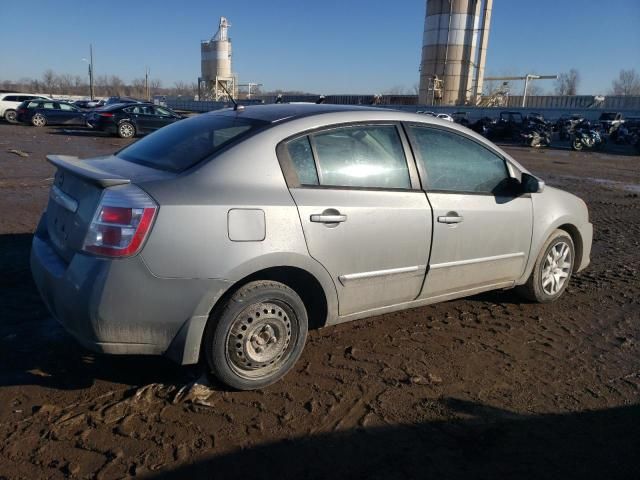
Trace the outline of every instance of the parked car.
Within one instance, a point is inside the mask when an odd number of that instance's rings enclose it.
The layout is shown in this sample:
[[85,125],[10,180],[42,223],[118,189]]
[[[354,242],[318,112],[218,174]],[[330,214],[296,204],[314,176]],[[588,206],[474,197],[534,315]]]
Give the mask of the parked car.
[[16,93],[0,93],[0,116],[10,123],[17,123],[16,112],[17,108],[22,102],[34,99],[49,99],[49,97],[34,94]]
[[500,113],[498,121],[489,125],[489,129],[487,134],[489,139],[494,140],[520,140],[520,135],[525,126],[524,120],[522,114],[519,112],[504,111]]
[[469,119],[469,112],[463,111],[457,111],[452,114],[452,119],[453,117],[454,122],[468,127],[471,123]]
[[73,104],[65,102],[61,102],[50,100],[33,100],[23,102],[18,106],[16,119],[20,122],[30,124],[36,127],[43,127],[46,125],[65,125],[86,126],[86,114]]
[[202,356],[218,379],[236,389],[257,389],[273,383],[291,369],[302,352],[309,327],[329,325],[471,295],[490,290],[516,287],[525,298],[539,302],[554,302],[562,296],[573,273],[583,270],[589,264],[592,236],[587,207],[578,197],[546,185],[498,147],[466,128],[422,115],[377,108],[334,105],[280,104],[221,110],[186,119],[157,131],[110,156],[84,160],[66,156],[47,156],[56,169],[48,205],[32,238],[31,267],[36,284],[51,313],[85,346],[104,353],[165,355],[184,365],[198,362]]
[[77,100],[73,102],[73,104],[82,109],[87,109],[85,110],[93,109],[99,106],[99,100],[94,100],[86,99],[84,100]]
[[135,104],[117,104],[98,109],[89,114],[87,118],[88,125],[96,130],[102,131],[125,138],[131,138],[136,135],[149,133],[184,118],[166,107],[162,107],[148,103],[137,103]]
[[131,103],[145,103],[139,100],[129,97],[112,96],[107,98],[100,101],[98,106],[102,107],[107,106],[118,104]]

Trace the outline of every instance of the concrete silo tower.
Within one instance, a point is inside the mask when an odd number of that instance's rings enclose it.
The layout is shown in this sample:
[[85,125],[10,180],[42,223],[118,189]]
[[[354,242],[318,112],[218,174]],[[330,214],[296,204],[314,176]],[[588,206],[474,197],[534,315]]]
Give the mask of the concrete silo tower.
[[493,0],[427,0],[420,75],[419,104],[448,105],[475,104],[482,90],[482,82],[489,36],[491,14]]
[[234,76],[232,72],[232,65],[231,60],[232,54],[231,41],[228,35],[228,29],[230,25],[225,17],[220,17],[219,27],[217,32],[214,37],[207,41],[201,41],[201,76],[200,80],[203,85],[206,95],[217,101],[229,98],[224,88],[235,97],[237,92],[237,88]]

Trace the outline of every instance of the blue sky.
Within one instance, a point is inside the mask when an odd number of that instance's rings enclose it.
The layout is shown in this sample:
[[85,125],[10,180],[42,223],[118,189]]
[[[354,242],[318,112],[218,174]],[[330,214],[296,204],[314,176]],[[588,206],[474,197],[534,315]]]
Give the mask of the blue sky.
[[[48,67],[56,72],[86,75],[86,65],[80,59],[88,56],[88,43],[94,44],[96,74],[115,74],[127,81],[144,75],[144,65],[149,65],[152,77],[161,79],[165,87],[177,81],[196,81],[200,68],[199,41],[214,35],[220,15],[229,17],[234,51],[233,68],[242,82],[259,81],[268,89],[304,90],[320,93],[378,93],[399,86],[410,89],[417,83],[425,9],[425,0],[323,0],[217,1],[213,0],[151,1],[24,0],[2,2],[0,14],[4,20],[0,34],[0,80],[16,80],[22,77],[39,77]],[[495,0],[486,73],[492,75],[515,75],[529,72],[553,74],[577,67],[582,79],[578,93],[606,93],[621,68],[635,68],[640,74],[640,0]],[[541,82],[544,89],[552,89],[552,82]]]

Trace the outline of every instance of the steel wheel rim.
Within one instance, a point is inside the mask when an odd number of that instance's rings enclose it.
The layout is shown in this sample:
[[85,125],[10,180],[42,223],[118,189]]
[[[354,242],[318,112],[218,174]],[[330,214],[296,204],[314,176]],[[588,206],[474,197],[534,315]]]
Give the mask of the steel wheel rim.
[[275,300],[270,300],[251,305],[238,314],[232,324],[226,339],[226,358],[231,367],[239,376],[250,379],[259,379],[264,378],[281,369],[290,357],[297,338],[297,318],[290,306],[283,302]]
[[120,126],[120,131],[123,137],[129,137],[133,135],[133,127],[127,124]]
[[45,122],[44,117],[42,117],[42,116],[38,114],[33,117],[33,122],[35,126],[43,126]]
[[562,241],[553,245],[547,253],[542,268],[541,282],[543,291],[547,294],[552,296],[558,294],[564,287],[570,275],[572,266],[572,258],[571,249],[568,243]]

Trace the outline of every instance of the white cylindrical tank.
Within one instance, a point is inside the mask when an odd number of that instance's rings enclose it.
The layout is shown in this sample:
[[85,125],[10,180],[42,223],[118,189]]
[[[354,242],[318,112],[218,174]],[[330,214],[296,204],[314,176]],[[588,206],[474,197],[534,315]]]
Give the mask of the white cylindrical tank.
[[218,31],[212,39],[201,43],[201,79],[207,82],[215,82],[216,78],[225,79],[232,77],[232,67],[231,63],[232,53],[231,43],[227,32],[229,25],[225,17],[221,17]]
[[[420,103],[438,103],[446,105],[462,104],[471,100],[474,94],[477,83],[477,74],[484,71],[485,54],[478,59],[478,42],[483,39],[482,49],[486,51],[486,47],[491,9],[491,0],[437,0],[427,0],[422,52],[419,99]],[[482,28],[486,29],[487,34],[482,36]]]

